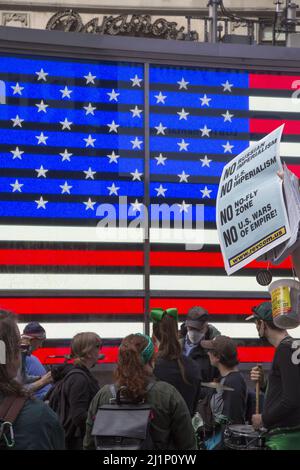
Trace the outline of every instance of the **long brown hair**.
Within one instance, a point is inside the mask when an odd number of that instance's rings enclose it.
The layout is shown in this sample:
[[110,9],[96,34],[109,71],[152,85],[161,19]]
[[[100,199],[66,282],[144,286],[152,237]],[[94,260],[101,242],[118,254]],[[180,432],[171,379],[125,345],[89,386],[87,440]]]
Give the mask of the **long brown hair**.
[[15,361],[20,353],[20,336],[18,332],[15,316],[11,312],[4,310],[0,310],[0,339],[5,344],[6,364],[0,364],[0,393],[5,396],[15,395],[18,396],[30,396],[17,381],[13,379],[11,379],[8,373],[8,367],[11,361]]
[[[148,343],[146,338],[144,336],[136,334],[132,334],[124,338],[120,346],[117,367],[114,374],[116,383],[119,388],[125,387],[123,395],[127,398],[129,398],[134,401],[138,402],[146,398],[147,391],[147,386],[149,379],[149,374],[145,369],[145,365],[142,359],[141,353],[146,348]],[[152,358],[148,361],[150,362]]]
[[171,316],[165,314],[163,318],[159,321],[153,323],[153,333],[160,343],[158,352],[157,357],[163,358],[169,360],[176,360],[183,380],[186,383],[190,385],[190,382],[187,380],[183,363],[182,358],[182,351],[180,343],[178,337],[178,325],[176,320]]

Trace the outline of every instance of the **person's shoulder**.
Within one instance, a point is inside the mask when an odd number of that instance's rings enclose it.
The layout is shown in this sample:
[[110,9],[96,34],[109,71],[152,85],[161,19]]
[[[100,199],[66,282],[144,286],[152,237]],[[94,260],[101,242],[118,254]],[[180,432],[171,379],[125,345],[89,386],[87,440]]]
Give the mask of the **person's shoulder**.
[[169,398],[172,396],[177,396],[179,393],[175,387],[171,384],[160,380],[157,380],[152,383],[152,385],[149,393],[150,397],[151,395],[155,395],[160,396],[164,398]]
[[221,335],[220,331],[213,325],[209,324],[208,325],[209,339],[212,339],[216,337],[217,336]]
[[[187,406],[182,396],[176,388],[172,385],[166,382],[162,381],[156,381],[147,395],[147,402],[155,408],[157,407],[161,409],[168,410],[177,410],[185,408],[188,410]],[[189,415],[189,413],[187,410],[187,414]]]
[[104,385],[99,389],[98,394],[103,394],[101,395],[108,394],[112,395],[112,391],[113,387],[115,390],[115,385],[113,384],[106,384]]
[[234,388],[238,386],[246,386],[246,382],[242,373],[238,370],[232,372],[226,376],[224,381],[224,385],[229,386],[231,386],[232,384],[233,388]]
[[64,431],[55,412],[50,407],[40,400],[31,398],[26,401],[26,402],[14,424],[14,428],[16,443],[16,450],[46,450],[54,448],[64,449]]
[[29,365],[41,366],[43,367],[41,362],[38,357],[34,356],[36,355],[31,354],[31,355],[26,356],[26,364]]
[[29,398],[26,402],[19,416],[26,419],[28,415],[30,418],[30,422],[33,424],[47,422],[49,425],[52,421],[54,423],[58,423],[58,419],[56,413],[46,404],[42,401],[34,398]]
[[108,384],[104,385],[99,389],[94,398],[95,401],[102,401],[109,400],[116,392],[116,388],[114,384]]
[[116,389],[114,385],[115,384],[107,384],[102,386],[94,396],[91,402],[90,409],[93,415],[97,410],[100,406],[109,404],[111,399],[116,393]]
[[75,366],[66,374],[64,378],[64,382],[73,383],[83,383],[81,384],[87,383],[87,380],[89,377],[88,371],[87,371],[83,368]]
[[292,349],[294,341],[296,341],[295,339],[290,336],[286,336],[279,344],[277,348],[277,350],[284,349]]
[[283,356],[287,355],[288,356],[292,354],[294,350],[293,347],[293,342],[295,341],[292,337],[288,336],[281,341],[275,351],[275,355],[274,358],[278,359]]

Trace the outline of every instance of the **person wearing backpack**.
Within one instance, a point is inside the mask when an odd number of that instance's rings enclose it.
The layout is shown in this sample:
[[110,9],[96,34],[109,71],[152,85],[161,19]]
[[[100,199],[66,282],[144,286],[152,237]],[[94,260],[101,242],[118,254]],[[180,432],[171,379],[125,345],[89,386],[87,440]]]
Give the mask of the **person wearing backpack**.
[[[156,380],[153,374],[154,362],[154,344],[148,336],[141,334],[132,334],[124,338],[120,346],[117,367],[115,371],[115,386],[106,385],[99,391],[92,401],[89,409],[86,426],[86,434],[84,440],[84,449],[102,449],[95,443],[101,441],[101,437],[115,437],[115,441],[120,443],[119,449],[129,449],[130,439],[128,439],[128,444],[126,448],[126,437],[130,438],[132,434],[132,428],[130,424],[136,416],[136,409],[145,407],[149,422],[149,437],[145,429],[137,428],[139,436],[143,435],[148,442],[148,446],[142,445],[138,448],[149,449],[171,449],[192,450],[196,449],[195,436],[188,407],[179,392],[170,384]],[[127,419],[122,422],[117,415],[125,411],[115,411],[115,420],[122,424],[122,428],[118,431],[112,422],[107,421],[107,429],[103,430],[101,423],[101,413],[113,413],[115,406],[112,402],[114,398],[113,388],[122,392],[122,398],[128,402],[129,411],[125,408]],[[105,436],[97,436],[97,429],[101,428]],[[109,449],[117,448],[114,443],[102,448]],[[130,413],[130,405],[132,410],[132,420]],[[111,434],[113,427],[115,434]],[[151,414],[147,409],[151,408]],[[122,432],[122,437],[118,433]]]
[[84,435],[88,409],[91,401],[98,391],[99,387],[98,383],[89,370],[97,363],[99,355],[99,350],[102,346],[102,342],[100,338],[97,334],[90,332],[84,332],[75,335],[71,342],[71,351],[70,358],[74,359],[74,367],[64,367],[62,375],[62,379],[58,381],[53,389],[47,398],[49,405],[57,414],[64,428],[66,437],[65,444],[67,450],[78,450],[82,449]]
[[152,338],[154,343],[158,348],[157,358],[155,363],[154,374],[158,379],[169,383],[175,387],[180,393],[184,399],[189,409],[191,416],[195,413],[201,389],[200,376],[197,364],[191,359],[183,355],[178,337],[178,327],[177,322],[178,316],[178,312],[176,308],[170,308],[166,310],[160,308],[156,308],[150,311],[150,317],[153,322],[153,334]]
[[[21,339],[15,317],[12,313],[5,310],[0,310],[0,344],[5,350],[5,361],[0,361],[0,450],[60,450],[64,449],[64,431],[55,414],[46,404],[39,400],[32,397],[15,378],[21,365]],[[5,425],[4,422],[10,423]]]

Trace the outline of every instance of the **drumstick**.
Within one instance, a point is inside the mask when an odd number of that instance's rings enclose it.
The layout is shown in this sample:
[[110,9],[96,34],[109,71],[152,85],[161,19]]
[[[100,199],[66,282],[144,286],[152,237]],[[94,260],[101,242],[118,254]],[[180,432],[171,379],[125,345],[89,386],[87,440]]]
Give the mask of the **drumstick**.
[[[259,414],[259,409],[260,405],[259,401],[260,391],[260,384],[259,379],[256,383],[256,414]],[[262,367],[262,365],[261,364],[257,364],[257,366],[260,370]]]

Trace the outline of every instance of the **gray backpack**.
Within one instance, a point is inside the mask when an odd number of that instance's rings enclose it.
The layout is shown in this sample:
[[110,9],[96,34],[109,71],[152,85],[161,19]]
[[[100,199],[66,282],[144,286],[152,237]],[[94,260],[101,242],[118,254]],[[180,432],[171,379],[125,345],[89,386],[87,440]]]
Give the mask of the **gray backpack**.
[[[111,384],[110,389],[113,397],[110,401],[110,404],[100,406],[97,412],[92,431],[92,435],[95,440],[95,445],[97,450],[149,450],[154,449],[154,444],[150,432],[150,425],[153,418],[153,412],[151,406],[145,402],[139,403],[133,403],[122,397],[123,386],[118,390]],[[154,383],[150,383],[147,388],[147,392],[154,386]]]

